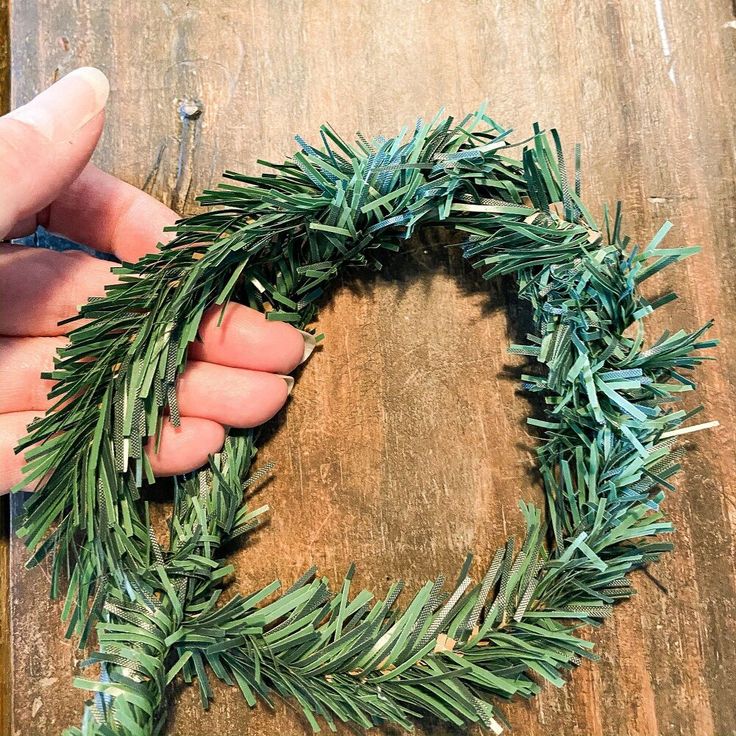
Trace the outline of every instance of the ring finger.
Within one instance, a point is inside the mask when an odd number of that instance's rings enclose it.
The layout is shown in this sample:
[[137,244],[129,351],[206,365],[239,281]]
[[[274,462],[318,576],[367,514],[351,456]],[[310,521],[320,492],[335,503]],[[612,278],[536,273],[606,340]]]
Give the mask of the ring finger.
[[[266,372],[229,367],[191,359],[179,380],[177,394],[180,412],[184,416],[208,419],[224,425],[242,428],[256,426],[271,418],[285,403],[292,382],[292,378]],[[0,414],[27,411],[45,411],[51,404],[47,396],[53,385],[52,381],[39,379],[40,373],[52,370],[56,350],[65,343],[63,338],[18,338],[0,337]]]

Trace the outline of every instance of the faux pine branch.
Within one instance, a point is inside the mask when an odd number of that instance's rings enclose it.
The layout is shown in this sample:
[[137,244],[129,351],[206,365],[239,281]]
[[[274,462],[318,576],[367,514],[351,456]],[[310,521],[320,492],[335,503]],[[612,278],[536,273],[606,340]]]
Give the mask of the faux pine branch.
[[[457,123],[439,118],[393,137],[347,143],[326,125],[315,147],[297,138],[300,151],[256,178],[228,171],[227,182],[199,198],[208,209],[176,224],[176,238],[136,263],[116,268],[120,281],[81,309],[80,322],[55,363],[55,409],[34,423],[20,448],[27,449],[26,487],[45,479],[44,491],[29,498],[21,534],[34,551],[31,564],[50,558],[53,596],[65,592],[69,631],[86,644],[96,636],[99,651],[88,660],[94,677],[76,683],[92,693],[80,728],[69,728],[67,735],[146,736],[165,733],[167,687],[175,677],[196,683],[205,709],[212,698],[213,677],[238,688],[249,704],[292,698],[315,730],[344,721],[365,727],[388,722],[411,728],[414,719],[429,716],[457,725],[480,723],[497,734],[505,728],[497,701],[538,693],[540,679],[562,686],[566,671],[593,653],[576,630],[610,617],[614,604],[633,595],[629,574],[670,548],[660,537],[673,529],[659,508],[678,466],[677,429],[693,415],[675,407],[681,393],[695,388],[688,372],[703,360],[705,328],[644,340],[643,319],[675,295],[648,301],[638,291],[639,283],[697,250],[660,248],[667,225],[643,248],[622,235],[620,209],[598,226],[581,201],[578,169],[569,181],[559,138],[538,131],[524,144],[510,145],[508,134],[481,110]],[[220,603],[225,577],[234,572],[222,557],[223,544],[253,529],[263,509],[250,509],[247,496],[256,432],[233,431],[209,467],[175,480],[174,505],[165,549],[151,527],[144,488],[154,481],[143,447],[155,441],[164,421],[179,422],[175,385],[206,308],[236,300],[303,328],[312,321],[334,278],[349,266],[377,267],[421,226],[448,225],[466,235],[462,253],[488,279],[511,273],[533,313],[534,333],[510,352],[530,358],[523,386],[543,399],[545,411],[528,421],[540,431],[539,468],[546,495],[546,512],[521,503],[527,534],[518,544],[509,538],[474,584],[468,559],[455,583],[429,582],[399,607],[400,582],[380,600],[367,591],[352,592],[353,568],[333,588],[312,569],[282,594],[278,583]]]

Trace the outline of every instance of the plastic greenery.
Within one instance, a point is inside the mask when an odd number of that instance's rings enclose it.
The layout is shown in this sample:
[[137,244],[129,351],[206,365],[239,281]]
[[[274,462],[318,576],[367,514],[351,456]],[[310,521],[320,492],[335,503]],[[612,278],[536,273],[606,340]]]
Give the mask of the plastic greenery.
[[[577,149],[574,182],[569,181],[559,139],[536,130],[531,139],[512,147],[505,131],[480,110],[454,126],[451,117],[418,124],[413,133],[348,144],[325,125],[317,148],[297,138],[300,151],[257,178],[228,171],[227,182],[199,198],[209,209],[177,223],[176,238],[139,262],[116,268],[121,281],[81,308],[82,321],[55,362],[54,410],[35,422],[20,447],[28,449],[25,487],[45,481],[44,491],[30,496],[21,533],[34,552],[30,565],[50,559],[52,595],[66,592],[67,629],[85,644],[97,637],[99,650],[88,659],[92,675],[75,683],[95,694],[86,707],[81,728],[69,728],[67,735],[145,736],[164,733],[166,688],[177,677],[197,683],[205,709],[210,701],[212,677],[237,687],[249,704],[292,698],[315,730],[344,720],[363,727],[389,722],[410,728],[414,719],[429,715],[455,725],[480,723],[495,733],[503,731],[497,700],[537,694],[542,679],[561,687],[566,671],[592,654],[592,644],[576,635],[581,625],[598,623],[633,592],[628,575],[671,548],[659,536],[673,529],[659,508],[678,465],[677,428],[692,415],[671,405],[694,385],[687,373],[703,360],[704,331],[667,333],[646,344],[641,320],[675,297],[674,293],[649,301],[636,291],[640,283],[698,249],[660,248],[668,223],[642,248],[622,236],[620,210],[598,227],[581,201]],[[382,258],[420,227],[448,226],[464,234],[463,255],[487,280],[510,273],[533,311],[534,333],[510,352],[534,359],[522,385],[543,399],[544,417],[528,419],[540,431],[539,470],[546,494],[546,522],[540,509],[521,503],[527,534],[518,546],[511,538],[498,550],[479,583],[470,582],[470,559],[448,591],[442,578],[426,584],[400,610],[396,603],[403,584],[393,584],[383,600],[352,589],[353,569],[333,588],[312,569],[278,597],[279,583],[220,603],[224,578],[232,572],[221,551],[224,544],[254,528],[263,509],[250,509],[246,489],[263,471],[247,477],[256,451],[254,430],[233,432],[207,468],[177,479],[166,547],[152,530],[144,488],[154,481],[143,451],[167,421],[178,422],[176,385],[205,309],[237,300],[302,328],[312,321],[325,289],[346,266],[380,267]]]

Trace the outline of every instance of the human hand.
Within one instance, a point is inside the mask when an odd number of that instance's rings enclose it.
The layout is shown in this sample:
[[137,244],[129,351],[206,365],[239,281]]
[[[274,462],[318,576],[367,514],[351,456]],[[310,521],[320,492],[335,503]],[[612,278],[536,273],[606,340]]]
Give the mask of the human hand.
[[[101,71],[84,67],[69,74],[26,105],[0,119],[0,242],[31,234],[40,224],[55,233],[131,263],[152,250],[166,237],[162,229],[176,222],[177,214],[144,193],[88,163],[101,134],[109,85]],[[205,314],[200,329],[201,341],[191,345],[188,364],[177,385],[182,426],[165,423],[158,452],[147,451],[154,472],[160,476],[189,472],[205,463],[209,454],[219,451],[224,439],[226,426],[251,428],[269,419],[283,406],[294,379],[286,375],[307,358],[315,344],[313,338],[284,323],[269,321],[258,311],[234,303],[228,307],[221,325],[217,326],[220,310],[217,306]],[[13,451],[31,421],[50,406],[47,396],[54,383],[39,376],[52,368],[57,349],[66,343],[59,321],[74,315],[89,296],[103,296],[105,285],[114,282],[110,263],[77,251],[59,252],[0,243],[0,493],[19,483],[24,459]]]

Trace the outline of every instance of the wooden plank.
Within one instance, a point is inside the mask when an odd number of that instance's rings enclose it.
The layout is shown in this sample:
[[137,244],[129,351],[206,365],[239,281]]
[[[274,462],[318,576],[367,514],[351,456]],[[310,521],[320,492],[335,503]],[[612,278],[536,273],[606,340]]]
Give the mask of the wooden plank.
[[[619,609],[610,624],[592,634],[603,662],[581,667],[563,691],[547,687],[535,701],[503,707],[519,734],[572,736],[723,736],[736,733],[732,680],[736,667],[736,344],[735,177],[733,111],[736,106],[733,8],[724,0],[703,4],[674,0],[621,4],[589,0],[531,3],[459,0],[449,3],[408,0],[251,0],[148,2],[144,0],[47,0],[13,5],[13,95],[18,104],[76,65],[95,63],[110,75],[113,90],[98,164],[180,209],[190,210],[193,194],[215,182],[224,167],[254,171],[257,156],[277,160],[293,149],[292,134],[310,136],[325,119],[344,132],[393,133],[419,113],[431,116],[441,105],[460,115],[487,98],[496,117],[525,135],[534,120],[559,127],[565,141],[583,143],[586,202],[624,201],[628,230],[643,241],[668,217],[677,225],[672,241],[704,244],[704,253],[659,281],[657,288],[676,287],[683,300],[651,320],[652,335],[667,326],[695,327],[714,315],[718,319],[719,361],[700,370],[698,398],[724,426],[695,440],[667,509],[678,527],[677,548],[655,571],[668,593],[638,575],[639,597]],[[389,279],[344,283],[319,320],[326,343],[302,373],[287,415],[260,457],[277,461],[277,475],[261,495],[273,508],[272,522],[234,557],[242,590],[278,575],[289,582],[313,561],[334,578],[354,559],[360,566],[359,582],[382,590],[399,574],[413,587],[440,572],[455,572],[470,548],[484,561],[505,535],[521,527],[515,500],[540,498],[533,476],[532,440],[522,422],[528,407],[508,377],[503,345],[518,332],[519,307],[494,287],[488,296],[454,258],[424,240],[412,242],[417,259],[392,267]],[[69,687],[78,654],[62,637],[57,604],[45,603],[45,574],[23,572],[24,551],[15,544],[12,551],[14,734],[51,734],[76,721],[83,696]],[[202,716],[193,688],[181,688],[173,703],[169,734],[247,734],[302,733],[303,721],[287,707],[249,712],[234,692],[220,689],[210,713]],[[182,99],[200,105],[204,113],[193,122],[180,114]]]
[[[9,576],[9,507],[8,498],[0,498],[0,733],[10,733],[11,711],[10,703],[11,685],[10,669],[11,665],[9,590],[10,583]],[[9,9],[8,0],[0,0],[0,115],[8,111],[10,98],[10,50],[9,27]]]

